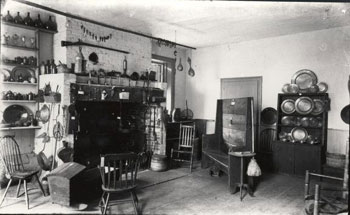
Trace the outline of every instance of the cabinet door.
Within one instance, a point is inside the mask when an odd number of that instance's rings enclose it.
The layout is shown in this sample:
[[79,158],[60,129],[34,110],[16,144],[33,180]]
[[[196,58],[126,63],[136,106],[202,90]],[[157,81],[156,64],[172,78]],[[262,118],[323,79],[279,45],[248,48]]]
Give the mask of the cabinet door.
[[282,173],[293,174],[294,174],[294,153],[293,144],[283,142],[275,141],[277,142],[273,142],[272,148],[273,152],[273,159],[274,171]]
[[294,155],[295,164],[295,168],[294,170],[296,175],[304,175],[306,170],[308,170],[312,172],[320,173],[321,171],[321,150],[320,146],[316,145],[295,145],[294,150],[295,154]]

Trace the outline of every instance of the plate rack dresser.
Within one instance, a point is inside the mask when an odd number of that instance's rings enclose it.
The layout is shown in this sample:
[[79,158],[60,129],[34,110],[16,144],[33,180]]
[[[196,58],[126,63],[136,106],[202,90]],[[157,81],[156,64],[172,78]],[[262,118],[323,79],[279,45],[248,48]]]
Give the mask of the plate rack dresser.
[[[330,105],[330,101],[327,93],[304,93],[302,94],[282,93],[278,94],[277,113],[278,117],[276,133],[277,140],[273,142],[272,148],[273,152],[273,164],[275,172],[299,175],[304,175],[306,170],[313,172],[321,173],[322,167],[326,160],[327,142],[328,113]],[[313,101],[317,100],[324,104],[324,110],[318,114],[313,111],[311,113],[303,112],[295,110],[288,114],[283,111],[282,108],[283,102],[288,99],[289,99],[295,102],[304,97]],[[292,139],[292,134],[293,129],[299,129],[302,131],[306,131],[308,138],[303,141],[296,141]]]

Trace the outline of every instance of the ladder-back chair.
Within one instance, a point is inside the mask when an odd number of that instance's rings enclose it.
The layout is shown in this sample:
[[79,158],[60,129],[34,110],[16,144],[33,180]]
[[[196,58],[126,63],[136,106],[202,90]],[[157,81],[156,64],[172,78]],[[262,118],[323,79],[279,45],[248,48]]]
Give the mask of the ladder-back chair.
[[[348,188],[343,186],[342,188],[341,185],[345,178],[341,178],[322,174],[312,173],[306,170],[305,178],[305,182],[304,199],[306,202],[305,210],[306,214],[314,215],[325,214],[335,214],[348,213]],[[315,187],[314,194],[310,194],[310,183],[311,177],[319,179],[315,183]],[[334,183],[330,183],[331,180],[333,182],[338,181],[338,184]]]
[[22,181],[24,186],[25,199],[28,210],[29,208],[29,201],[28,196],[27,181],[31,180],[34,176],[37,181],[42,192],[45,197],[45,193],[37,175],[40,170],[25,170],[23,164],[19,147],[13,136],[5,136],[0,138],[0,157],[6,169],[6,173],[8,178],[10,179],[8,183],[5,191],[0,201],[0,206],[1,206],[7,194],[9,188],[11,184],[14,180],[19,180],[16,195],[17,198],[23,194],[19,195],[20,190]]
[[[136,194],[135,189],[137,185],[137,174],[139,166],[139,156],[134,153],[121,153],[119,154],[111,154],[101,155],[101,162],[99,168],[101,175],[102,183],[102,187],[103,193],[100,201],[100,205],[102,214],[106,214],[107,208],[112,205],[118,204],[118,202],[132,201],[136,214],[139,214],[138,205],[138,199]],[[131,194],[131,200],[113,200],[113,202],[110,201],[110,194],[115,193],[123,193],[127,192]]]
[[[191,125],[186,125],[180,124],[179,139],[178,149],[171,149],[171,156],[172,160],[177,161],[186,162],[190,162],[190,172],[192,172],[193,163],[194,149],[195,130],[195,126],[194,123]],[[180,157],[181,154],[189,154],[190,156],[190,160],[187,160]],[[175,155],[176,153],[176,157],[174,157]]]

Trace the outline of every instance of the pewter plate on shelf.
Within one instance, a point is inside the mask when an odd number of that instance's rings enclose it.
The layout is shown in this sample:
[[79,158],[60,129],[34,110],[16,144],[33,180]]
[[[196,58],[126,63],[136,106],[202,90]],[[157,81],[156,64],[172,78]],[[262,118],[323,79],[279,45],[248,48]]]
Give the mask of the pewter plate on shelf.
[[317,84],[317,85],[319,89],[319,93],[326,93],[328,89],[328,85],[324,82],[321,82]]
[[295,109],[295,101],[291,99],[287,99],[283,101],[281,105],[281,108],[282,112],[287,113],[285,114],[289,114],[294,113]]
[[30,78],[35,77],[35,71],[32,69],[27,67],[21,66],[17,66],[13,68],[11,74],[12,78],[16,81],[18,81],[19,77],[22,76],[22,80],[24,81],[28,81]]
[[283,116],[281,120],[281,124],[284,125],[290,125],[294,124],[294,117],[290,116]]
[[6,108],[3,113],[3,118],[5,122],[5,123],[14,124],[19,121],[27,121],[28,119],[29,114],[25,107],[24,107],[20,105],[11,105]]
[[2,81],[8,81],[9,80],[11,75],[11,71],[7,69],[2,68],[0,71],[1,71],[1,73],[4,77],[3,76],[4,80]]
[[309,88],[313,85],[317,84],[317,77],[313,71],[306,69],[302,69],[304,70],[300,70],[294,74],[290,83],[298,85],[300,92],[307,92]]
[[287,83],[283,85],[282,90],[283,93],[289,93],[289,89],[290,85],[291,84]]
[[289,87],[288,92],[291,93],[298,93],[299,92],[299,88],[297,84],[290,84]]
[[311,113],[311,114],[316,115],[320,114],[324,111],[325,107],[325,106],[324,102],[320,99],[315,99],[313,100],[314,104],[314,108],[312,112]]
[[300,114],[304,115],[308,114],[312,112],[314,108],[314,103],[312,99],[308,97],[299,97],[295,102],[295,110]]
[[306,141],[308,136],[308,132],[304,128],[300,127],[296,127],[292,129],[291,134],[292,139],[295,141],[305,142]]

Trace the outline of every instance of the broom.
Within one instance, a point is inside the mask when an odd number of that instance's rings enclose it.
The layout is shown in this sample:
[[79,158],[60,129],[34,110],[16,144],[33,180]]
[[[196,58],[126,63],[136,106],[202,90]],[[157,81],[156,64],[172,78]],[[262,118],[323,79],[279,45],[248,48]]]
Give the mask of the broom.
[[[247,175],[250,176],[254,176],[256,177],[261,175],[261,170],[259,166],[254,157],[250,160],[250,161],[248,165],[247,171]],[[254,154],[254,144],[255,140],[254,135],[254,110],[253,105],[254,107],[253,100],[252,98],[251,103],[251,111],[252,129],[252,151]]]

